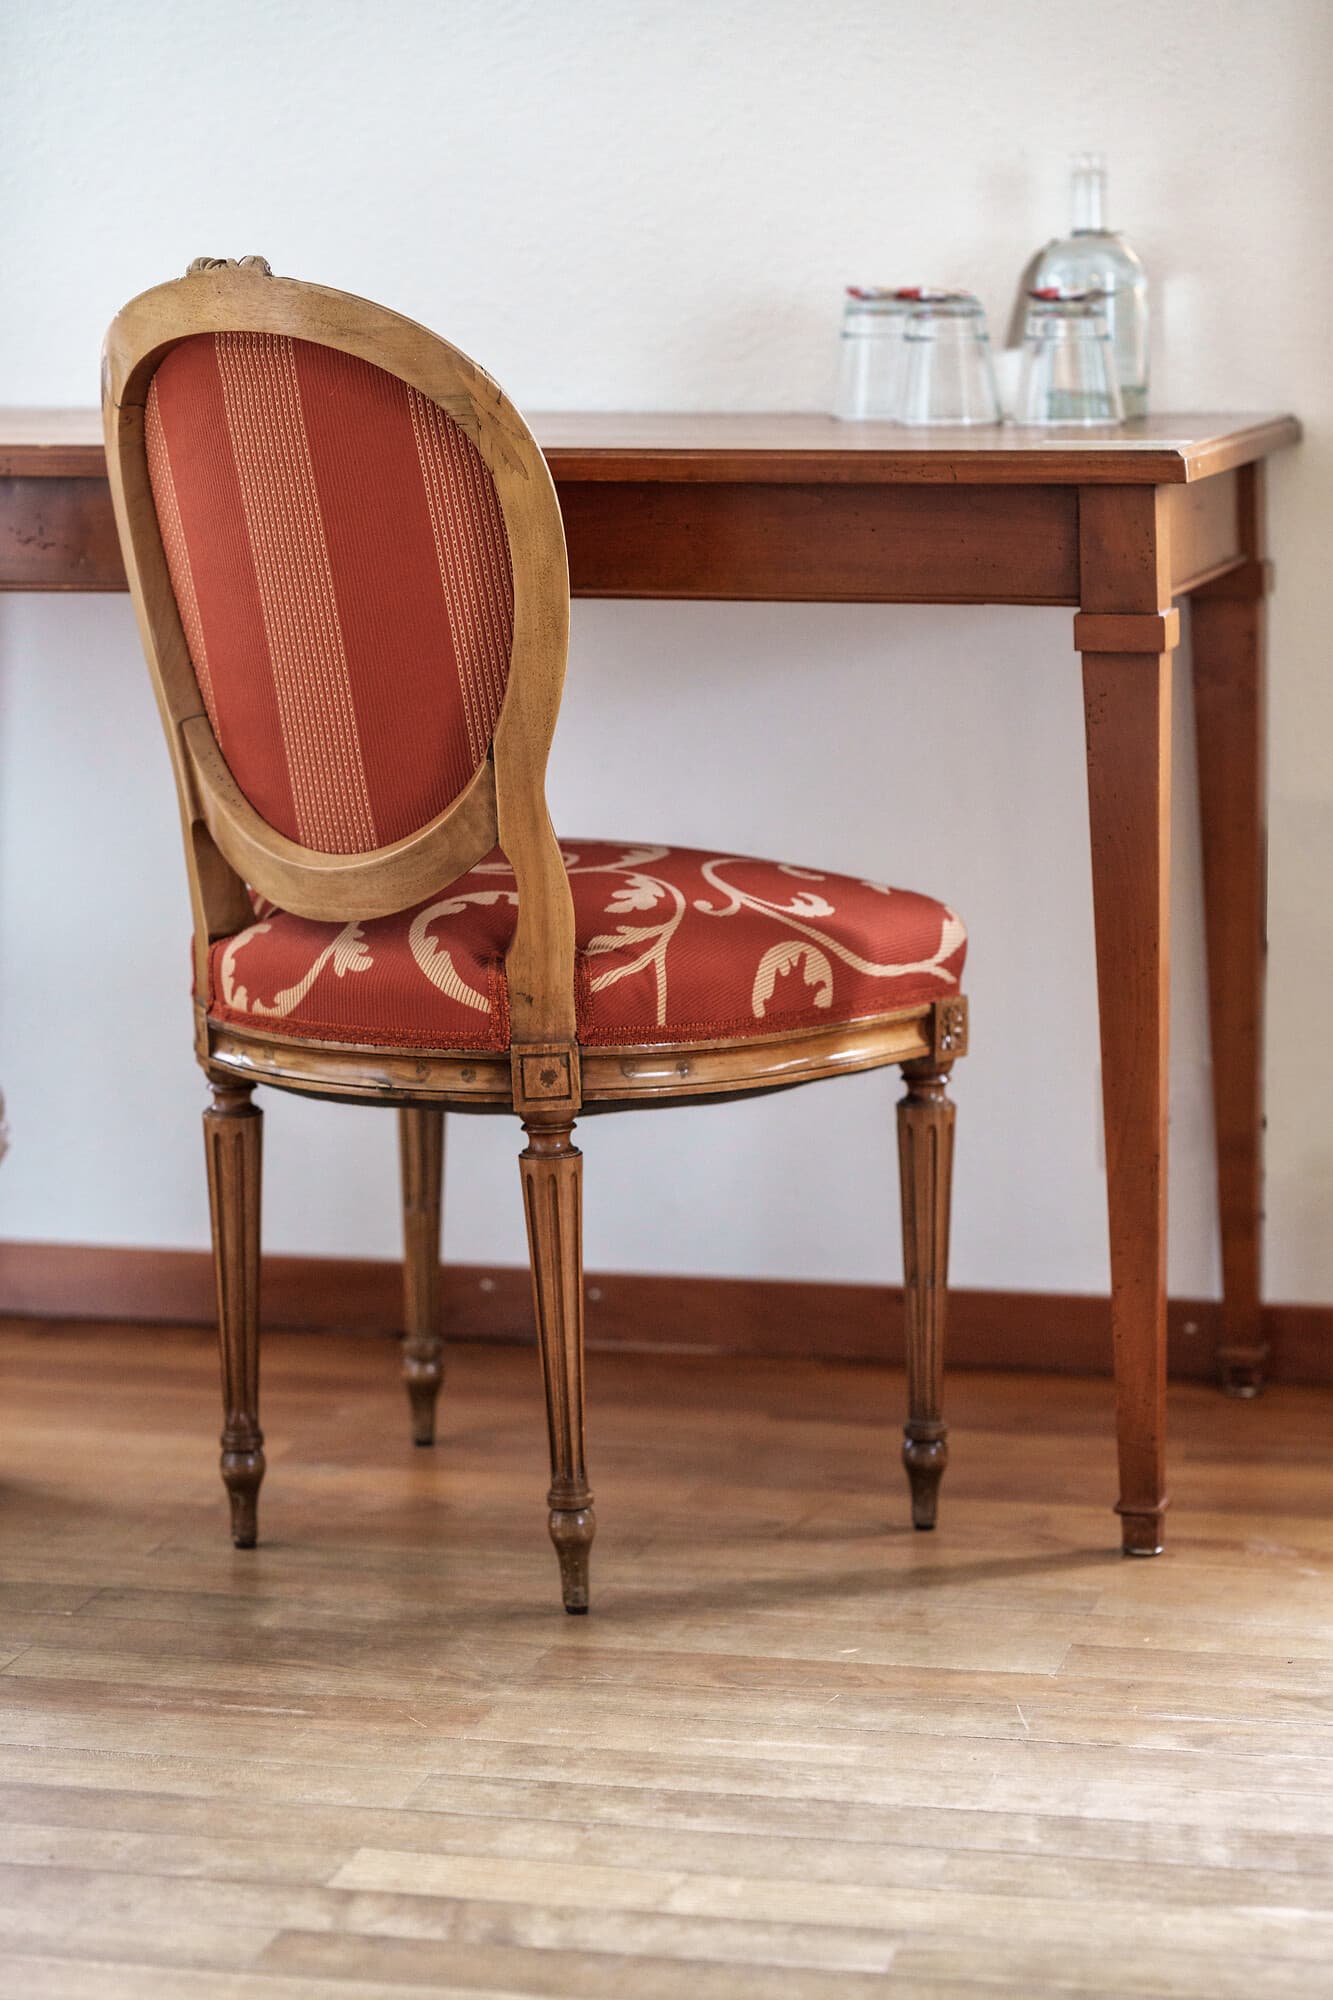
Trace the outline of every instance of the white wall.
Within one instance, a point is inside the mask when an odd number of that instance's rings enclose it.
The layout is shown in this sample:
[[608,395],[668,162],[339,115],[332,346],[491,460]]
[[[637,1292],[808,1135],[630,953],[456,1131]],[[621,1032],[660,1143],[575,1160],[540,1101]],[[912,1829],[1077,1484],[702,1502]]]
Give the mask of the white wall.
[[[1111,153],[1115,212],[1148,260],[1160,315],[1154,392],[1158,407],[1297,408],[1310,442],[1275,468],[1269,1296],[1333,1300],[1333,1069],[1327,995],[1333,991],[1333,677],[1327,670],[1324,547],[1333,479],[1327,109],[1333,13],[1326,0],[1122,0],[1095,10],[1057,0],[674,0],[470,0],[454,5],[391,0],[11,0],[0,27],[0,400],[91,404],[101,329],[120,301],[201,254],[265,253],[278,269],[384,298],[477,352],[527,407],[816,408],[827,401],[841,285],[922,274],[977,287],[1001,328],[1026,254],[1063,222],[1065,154],[1091,144]],[[975,1052],[963,1068],[955,1273],[962,1284],[1094,1290],[1106,1281],[1079,672],[1068,613],[910,608],[580,604],[551,794],[562,829],[717,842],[904,880],[954,900],[971,925]],[[190,1054],[185,896],[168,772],[126,599],[0,600],[0,1066],[14,1137],[0,1180],[0,1234],[186,1246],[206,1241],[197,1077]],[[896,1273],[890,1079],[883,1076],[747,1105],[587,1123],[591,1266],[873,1279]],[[273,1249],[391,1255],[397,1247],[392,1119],[268,1096],[267,1241]],[[1171,1276],[1178,1291],[1212,1291],[1216,1268],[1188,705],[1180,718]],[[510,1121],[455,1119],[450,1132],[448,1255],[516,1263],[524,1255]]]

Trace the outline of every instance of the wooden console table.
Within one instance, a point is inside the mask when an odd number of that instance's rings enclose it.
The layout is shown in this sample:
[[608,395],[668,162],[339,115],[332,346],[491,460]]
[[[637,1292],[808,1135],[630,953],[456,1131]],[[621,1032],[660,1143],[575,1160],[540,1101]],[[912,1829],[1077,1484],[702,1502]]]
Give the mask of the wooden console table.
[[[1164,1480],[1167,1040],[1171,657],[1180,629],[1173,601],[1188,595],[1192,608],[1224,1290],[1223,1386],[1244,1395],[1261,1386],[1265,1354],[1260,1322],[1261,1065],[1265,903],[1263,601],[1271,579],[1264,548],[1263,459],[1300,436],[1290,416],[1151,418],[1114,433],[908,430],[807,416],[568,415],[535,419],[564,507],[574,593],[602,597],[1067,605],[1075,607],[1074,646],[1082,651],[1104,1086],[1122,1526],[1127,1551],[1150,1554],[1161,1547]],[[124,589],[94,412],[0,411],[0,589]]]

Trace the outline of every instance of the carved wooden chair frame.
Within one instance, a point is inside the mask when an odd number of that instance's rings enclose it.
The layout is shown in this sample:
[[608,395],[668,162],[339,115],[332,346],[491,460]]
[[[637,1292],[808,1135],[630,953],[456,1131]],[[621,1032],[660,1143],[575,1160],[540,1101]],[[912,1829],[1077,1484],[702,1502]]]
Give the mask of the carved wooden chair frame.
[[[581,1158],[570,1137],[576,1113],[787,1088],[808,1080],[900,1063],[909,1088],[899,1107],[910,1406],[904,1446],[916,1526],[933,1527],[946,1450],[940,1391],[953,1112],[944,1090],[951,1062],[966,1051],[967,1003],[957,995],[854,1022],[746,1039],[580,1050],[576,1034],[574,916],[569,884],[545,802],[545,770],[565,680],[570,588],[559,502],[540,447],[512,403],[478,365],[425,327],[356,296],[272,275],[264,259],[197,259],[185,277],[143,293],[117,314],[102,356],[104,425],[111,492],[135,611],[176,775],[194,924],[196,1053],[214,1089],[205,1120],[226,1408],[221,1457],[237,1546],[253,1546],[264,1460],[258,1416],[259,1178],[262,1115],[250,1098],[256,1084],[399,1107],[406,1254],[405,1371],[417,1443],[432,1444],[442,1370],[439,1257],[444,1107],[517,1112],[529,1140],[521,1161],[551,1442],[550,1522],[567,1610],[585,1610],[593,1514],[583,1461]],[[198,333],[265,332],[333,347],[397,376],[447,412],[475,445],[493,478],[513,561],[514,631],[509,678],[487,758],[457,800],[414,834],[369,852],[331,855],[283,837],[248,802],[227,765],[206,712],[173,591],[148,472],[144,410],[153,373],[172,347]],[[316,1042],[209,1020],[205,1003],[209,946],[255,920],[247,886],[292,915],[334,923],[389,915],[427,899],[480,861],[499,842],[516,876],[517,920],[506,960],[512,1044],[507,1055]]]

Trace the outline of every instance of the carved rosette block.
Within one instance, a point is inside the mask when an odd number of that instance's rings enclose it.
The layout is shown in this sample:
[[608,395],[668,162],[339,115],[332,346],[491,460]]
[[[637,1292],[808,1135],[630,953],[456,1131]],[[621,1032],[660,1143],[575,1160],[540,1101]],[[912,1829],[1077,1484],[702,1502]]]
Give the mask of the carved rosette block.
[[558,1557],[564,1608],[573,1615],[587,1612],[589,1601],[589,1556],[595,1530],[592,1496],[587,1483],[584,1459],[582,1204],[582,1155],[572,1142],[572,1124],[524,1124],[528,1144],[520,1159],[533,1282],[534,1308],[546,1396],[552,1480],[548,1498],[550,1534]]
[[955,1111],[946,1091],[949,1065],[927,1058],[901,1065],[907,1091],[897,1106],[904,1258],[904,1294],[909,1411],[904,1431],[903,1458],[910,1484],[913,1526],[923,1531],[935,1527],[939,1487],[948,1459],[947,1430],[942,1418],[942,1376],[946,1310],[952,1167]]
[[437,1402],[444,1377],[440,1245],[444,1151],[444,1109],[438,1106],[402,1106],[398,1112],[404,1236],[404,1296],[405,1330],[402,1371],[410,1406],[413,1441],[419,1447],[430,1447],[435,1440]]
[[246,255],[238,259],[201,256],[193,259],[187,268],[186,277],[201,274],[216,270],[239,269],[248,270],[265,277],[273,276],[271,267],[266,259],[258,255]]
[[216,1277],[224,1415],[220,1471],[230,1499],[232,1541],[239,1548],[254,1547],[257,1537],[257,1498],[266,1467],[258,1411],[262,1112],[251,1101],[252,1085],[215,1082],[211,1107],[203,1115]]
[[968,1053],[969,1035],[969,1014],[967,998],[961,994],[950,999],[937,1001],[933,1005],[930,1020],[931,1051],[937,1066],[949,1064]]

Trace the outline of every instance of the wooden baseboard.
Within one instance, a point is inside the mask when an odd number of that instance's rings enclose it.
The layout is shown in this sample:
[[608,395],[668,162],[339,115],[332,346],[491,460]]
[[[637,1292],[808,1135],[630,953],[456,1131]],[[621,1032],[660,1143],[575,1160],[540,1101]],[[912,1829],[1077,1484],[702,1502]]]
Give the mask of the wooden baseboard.
[[[595,1347],[852,1360],[902,1358],[902,1294],[897,1287],[774,1280],[593,1273],[588,1276],[588,1341]],[[173,1324],[211,1324],[215,1315],[211,1263],[207,1252],[10,1242],[0,1244],[0,1316]],[[1101,1374],[1110,1368],[1109,1305],[1105,1297],[957,1289],[951,1295],[949,1365]],[[386,1333],[400,1329],[401,1275],[396,1262],[274,1255],[264,1259],[264,1317],[266,1327]],[[519,1343],[533,1339],[527,1270],[521,1268],[445,1265],[446,1324],[451,1339]],[[1308,1385],[1333,1385],[1333,1306],[1284,1304],[1265,1308],[1265,1331],[1272,1345],[1270,1380]],[[1174,1300],[1169,1315],[1171,1372],[1181,1379],[1210,1379],[1222,1325],[1216,1301]]]

